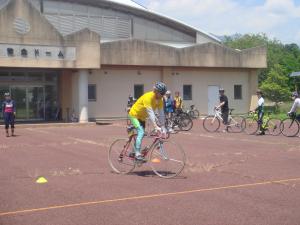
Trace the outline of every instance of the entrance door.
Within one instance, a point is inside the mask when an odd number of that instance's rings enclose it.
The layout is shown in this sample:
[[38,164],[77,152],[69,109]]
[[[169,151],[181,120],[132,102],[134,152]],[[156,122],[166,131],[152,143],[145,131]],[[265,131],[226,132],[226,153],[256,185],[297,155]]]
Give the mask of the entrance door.
[[39,120],[43,120],[45,117],[45,113],[44,94],[44,88],[42,87],[28,87],[27,89],[27,93],[28,111],[28,119]]
[[214,115],[214,108],[219,102],[219,86],[208,86],[208,115]]
[[45,116],[44,90],[44,87],[31,87],[13,86],[15,87],[11,87],[11,91],[12,97],[15,101],[17,110],[17,116],[16,114],[17,119],[22,120],[44,120]]
[[11,87],[11,93],[12,97],[14,100],[16,105],[17,115],[16,114],[17,119],[23,120],[27,119],[27,109],[26,92],[26,87]]

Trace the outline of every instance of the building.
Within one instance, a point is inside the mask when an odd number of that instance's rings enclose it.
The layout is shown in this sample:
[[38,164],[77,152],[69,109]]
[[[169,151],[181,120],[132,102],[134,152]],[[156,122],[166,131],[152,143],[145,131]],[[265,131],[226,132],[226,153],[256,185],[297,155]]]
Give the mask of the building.
[[266,47],[259,47],[241,51],[224,47],[217,38],[210,34],[151,11],[129,0],[0,0],[0,92],[10,91],[17,103],[17,118],[27,120],[54,120],[61,116],[63,120],[69,120],[72,114],[77,115],[82,123],[89,119],[124,116],[127,99],[130,94],[137,97],[145,91],[152,89],[154,83],[159,80],[164,81],[172,92],[179,90],[184,98],[186,107],[194,103],[202,114],[210,113],[218,99],[218,87],[224,87],[228,96],[231,106],[241,113],[248,111],[251,98],[257,87],[257,79],[258,69],[266,67]]

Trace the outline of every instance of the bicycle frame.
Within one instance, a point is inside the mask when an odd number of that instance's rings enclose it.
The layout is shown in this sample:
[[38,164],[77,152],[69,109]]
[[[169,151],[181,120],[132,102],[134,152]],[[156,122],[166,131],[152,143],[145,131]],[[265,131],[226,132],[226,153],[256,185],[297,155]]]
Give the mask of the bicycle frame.
[[[157,135],[151,135],[151,137],[155,137],[152,139],[154,139],[151,145],[150,146],[146,146],[141,152],[141,154],[143,157],[147,157],[148,154],[151,149],[159,142],[160,148],[161,153],[165,159],[169,159],[168,158],[162,147],[162,140],[161,142],[162,137]],[[126,154],[129,148],[131,142],[134,141],[135,144],[136,140],[136,136],[138,135],[133,132],[131,130],[129,133],[128,131],[129,137],[129,138],[120,155],[124,157],[125,154],[125,156],[128,154]],[[135,158],[133,157],[129,157],[130,159],[135,160]]]
[[293,113],[290,117],[292,120],[291,124],[289,126],[290,129],[291,127],[295,121],[299,123],[299,119],[298,121],[296,113]]
[[217,118],[222,121],[223,121],[222,115],[220,110],[216,109],[214,109],[215,115],[214,113],[214,117],[212,121],[213,123],[216,118]]
[[[268,120],[269,122],[270,117],[270,113],[266,113],[263,117],[262,126],[263,129],[266,129],[267,125]],[[257,121],[258,123],[258,113],[256,112],[251,112],[247,115],[249,115],[253,121]]]

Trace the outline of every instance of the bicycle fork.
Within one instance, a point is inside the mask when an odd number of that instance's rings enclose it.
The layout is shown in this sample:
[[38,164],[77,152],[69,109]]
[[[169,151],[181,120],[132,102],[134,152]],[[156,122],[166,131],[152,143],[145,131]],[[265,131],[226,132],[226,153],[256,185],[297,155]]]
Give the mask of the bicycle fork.
[[162,155],[164,160],[168,160],[169,158],[165,150],[164,151],[163,143],[161,140],[158,145],[157,149],[159,149],[161,154]]

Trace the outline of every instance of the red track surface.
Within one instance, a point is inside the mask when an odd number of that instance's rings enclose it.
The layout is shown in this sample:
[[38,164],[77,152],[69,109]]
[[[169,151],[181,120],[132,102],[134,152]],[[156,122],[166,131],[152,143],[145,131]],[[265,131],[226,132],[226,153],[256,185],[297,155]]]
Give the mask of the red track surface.
[[[125,125],[120,123],[106,126],[23,128],[17,128],[18,137],[12,138],[0,137],[0,225],[91,225],[95,224],[116,225],[147,225],[245,225],[300,225],[300,153],[299,138],[293,138],[265,136],[249,136],[244,134],[206,133],[201,127],[201,121],[197,121],[191,132],[175,134],[170,138],[184,146],[188,159],[187,166],[181,176],[175,179],[167,180],[156,177],[146,165],[131,175],[119,175],[111,173],[107,160],[107,151],[110,144],[115,138],[126,136]],[[41,175],[49,181],[45,184],[35,184],[36,180]]]

